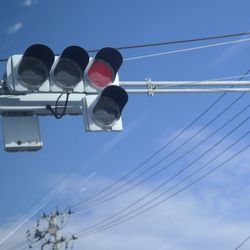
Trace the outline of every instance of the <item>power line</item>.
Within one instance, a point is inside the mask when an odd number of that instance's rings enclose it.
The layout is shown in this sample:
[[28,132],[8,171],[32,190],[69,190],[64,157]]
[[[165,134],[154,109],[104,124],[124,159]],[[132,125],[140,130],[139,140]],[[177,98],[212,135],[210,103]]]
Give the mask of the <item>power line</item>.
[[[165,201],[170,199],[171,198],[172,198],[181,192],[185,190],[189,187],[193,185],[213,172],[238,155],[250,147],[250,145],[248,145],[223,162],[216,167],[209,171],[205,174],[201,176],[194,181],[177,191],[171,195],[167,197],[153,205],[149,207],[130,217],[126,219],[114,224],[114,221],[108,224],[113,224],[114,225],[108,226],[106,224],[105,228],[100,229],[100,228],[95,231],[91,232],[88,236],[98,232],[103,231],[107,229],[115,226],[125,222],[126,221],[130,220],[135,217],[139,216],[141,214],[146,212],[159,205]],[[129,215],[127,214],[123,216],[121,217],[126,217]],[[134,210],[133,211],[140,209],[141,207]],[[120,216],[119,221],[121,218]],[[161,195],[163,195],[162,193]],[[103,225],[102,227],[104,227]]]
[[[249,108],[250,105],[247,105],[247,106],[234,116],[213,132],[205,138],[200,142],[187,151],[183,154],[165,166],[161,168],[156,172],[147,177],[146,178],[122,191],[107,198],[105,196],[103,200],[98,200],[96,203],[85,206],[85,207],[89,207],[96,206],[113,199],[122,195],[130,191],[157,175],[171,166],[175,163],[177,162],[185,156],[187,155],[195,149],[199,147],[200,145],[213,136],[217,133],[223,128],[231,122]],[[134,180],[137,179],[147,172],[148,171],[144,171],[143,173],[127,182],[122,187],[126,186]],[[187,141],[183,143],[185,144]],[[154,164],[153,167],[155,166]]]
[[[181,131],[173,138],[166,144],[161,148],[153,154],[138,166],[137,167],[137,168],[131,171],[126,175],[121,178],[106,188],[98,193],[94,197],[98,196],[108,190],[115,185],[123,180],[128,176],[133,173],[138,169],[142,167],[146,162],[151,160],[152,159],[157,155],[165,148],[177,139],[193,125],[201,118],[211,109],[228,93],[224,93],[218,98],[208,107],[196,118],[190,123]],[[242,75],[240,79],[238,80],[241,80],[249,73],[250,69],[243,75]],[[21,225],[17,226],[18,230],[23,224],[22,222]],[[25,224],[27,221],[28,220],[25,220]],[[80,204],[82,204],[81,202]],[[52,190],[51,191],[52,193]]]
[[[197,162],[215,148],[226,139],[233,133],[236,131],[244,124],[248,121],[250,117],[248,117],[248,118],[244,120],[229,132],[222,138],[200,155],[194,160],[165,181],[161,184],[148,193],[143,196],[134,202],[133,202],[124,208],[120,210],[116,213],[112,215],[98,223],[90,227],[91,228],[95,227],[97,225],[101,224],[106,221],[112,220],[113,218],[127,210],[143,200],[154,193],[167,184],[178,176],[189,168],[195,163]],[[147,204],[149,204],[153,202],[156,198],[154,198],[145,204],[127,213],[127,215],[132,213],[143,207]],[[222,154],[222,152],[217,155],[210,160],[204,165],[207,165],[216,159],[221,155],[224,153],[224,150]],[[235,143],[231,144],[229,148],[236,144],[238,141],[242,140],[245,136],[249,134],[249,130],[244,136],[237,140]],[[88,228],[84,230],[88,230],[90,228]]]
[[[197,42],[204,41],[221,39],[242,36],[250,35],[250,32],[242,32],[240,33],[228,34],[216,36],[212,36],[197,38],[187,39],[170,41],[155,43],[140,44],[134,45],[130,45],[115,47],[116,49],[121,50],[136,49],[150,47],[156,47],[160,46],[169,45],[179,44]],[[99,51],[99,49],[90,49],[86,51],[89,53],[94,53]],[[5,62],[9,59],[7,58],[2,58],[1,60],[0,58],[0,62]]]
[[[83,206],[93,206],[98,205],[117,197],[131,190],[158,174],[172,165],[185,156],[200,145],[205,141],[210,138],[213,134],[204,139],[204,140],[195,146],[190,149],[180,156],[167,165],[148,177],[133,185],[123,191],[117,193],[121,189],[142,176],[149,171],[154,168],[180,149],[189,142],[196,136],[199,134],[221,116],[235,104],[247,93],[243,93],[212,119],[204,126],[202,127],[194,134],[178,146],[161,159],[151,166],[147,168],[141,173],[137,175],[131,179],[127,181],[120,186],[113,189],[104,195],[96,199],[88,199],[90,200],[85,202],[79,203],[72,208],[78,209]],[[108,185],[109,189],[122,180],[129,176],[140,168],[135,167],[137,168],[134,169],[114,183],[109,186]],[[232,120],[230,120],[219,128],[216,132],[217,132]],[[138,166],[142,167],[149,161],[147,160]],[[238,113],[238,115],[245,111],[249,106],[248,106]],[[168,143],[161,148],[163,150]],[[110,194],[112,197],[107,198]],[[108,188],[103,189],[108,191]],[[117,194],[111,195],[116,192]],[[95,195],[94,198],[99,196]],[[153,158],[153,157],[149,159],[151,160]],[[156,154],[152,155],[155,156]],[[99,193],[105,193],[104,192]]]
[[29,243],[28,247],[31,248],[35,248],[36,244],[41,244],[41,250],[42,248],[43,250],[46,245],[51,246],[51,249],[57,250],[58,249],[59,250],[60,246],[61,246],[65,245],[65,249],[68,249],[68,246],[71,241],[76,240],[76,238],[73,234],[69,233],[68,235],[66,234],[60,234],[59,231],[64,227],[65,219],[65,218],[70,216],[73,212],[70,210],[63,212],[57,210],[46,215],[45,212],[39,219],[35,228],[31,228],[28,230],[26,232],[27,239]]
[[[178,194],[184,191],[191,186],[195,184],[206,177],[211,174],[218,169],[246,150],[250,147],[250,145],[247,145],[239,151],[231,156],[211,170],[200,176],[200,177],[193,181],[189,184],[178,190],[172,194],[156,203],[133,215],[127,218],[126,217],[132,213],[142,208],[142,207],[135,209],[131,212],[122,216],[114,221],[101,227],[89,232],[81,237],[79,238],[87,237],[94,234],[108,229],[130,220],[150,210],[168,200],[172,198]],[[249,134],[249,131],[246,133]],[[164,195],[167,192],[165,191]],[[243,137],[247,135],[245,133],[245,135]],[[161,197],[163,194],[162,192]],[[147,202],[150,203],[151,201]],[[145,206],[145,205],[146,204],[142,205]],[[158,196],[157,199],[159,198]]]
[[250,238],[250,236],[248,236],[245,240],[240,243],[234,250],[237,250],[247,242]]
[[[115,48],[121,50],[128,49],[133,49],[149,47],[156,47],[166,45],[180,44],[194,42],[198,42],[203,41],[220,39],[234,37],[241,36],[250,35],[250,32],[245,32],[241,33],[231,34],[217,36],[213,36],[200,38],[196,38],[183,40],[170,41],[157,43],[153,43],[134,45],[119,47]],[[93,50],[95,51],[88,51],[91,52],[95,52],[98,50]]]
[[182,130],[175,136],[173,138],[160,148],[147,158],[141,163],[125,175],[123,176],[113,183],[109,185],[105,188],[88,199],[87,198],[84,202],[80,202],[73,207],[77,207],[90,201],[94,199],[107,191],[117,184],[121,182],[129,176],[133,174],[135,172],[140,169],[147,163],[151,160],[161,152],[168,146],[178,139],[182,134],[183,134],[193,125],[199,120],[211,109],[227,94],[225,93],[218,98],[207,108],[196,118],[190,123]]
[[[82,202],[77,203],[74,207],[75,208],[76,208],[84,204],[86,204],[90,202],[93,202],[93,200],[103,194],[110,189],[120,183],[135,172],[141,168],[148,162],[151,160],[161,152],[168,146],[174,142],[191,127],[199,120],[208,112],[221,100],[228,94],[224,93],[220,96],[209,106],[197,117],[182,130],[174,137],[164,145],[147,158],[133,169],[125,175],[120,178],[116,181],[109,185],[105,188],[102,190],[98,192],[93,196],[89,198]],[[250,69],[248,69],[244,74],[240,76],[239,81],[243,79],[250,71]]]
[[144,59],[148,58],[161,56],[166,55],[174,54],[191,51],[204,49],[209,48],[216,47],[233,44],[236,44],[244,42],[249,42],[250,40],[250,38],[246,38],[248,39],[242,39],[230,41],[228,42],[216,43],[200,46],[192,47],[181,49],[156,53],[149,54],[138,56],[126,58],[125,57],[124,61],[132,61],[140,59]]
[[[149,196],[154,193],[167,184],[171,181],[189,168],[195,163],[205,156],[206,155],[212,150],[215,148],[226,139],[233,133],[236,131],[244,124],[248,121],[250,117],[249,116],[239,124],[213,145],[200,155],[194,160],[186,166],[180,170],[161,184],[148,193],[129,205],[124,208],[120,210],[116,213],[107,218],[96,224],[95,225],[102,223],[102,222],[110,220],[118,215],[132,207]],[[223,153],[220,153],[211,160],[210,159],[209,163],[220,156],[217,156],[222,154]],[[239,139],[234,143],[229,147],[232,147],[237,142],[242,139],[242,137]],[[154,199],[150,201],[150,203],[155,200]],[[249,133],[249,132],[244,135],[244,137]],[[131,212],[127,213],[130,214]]]

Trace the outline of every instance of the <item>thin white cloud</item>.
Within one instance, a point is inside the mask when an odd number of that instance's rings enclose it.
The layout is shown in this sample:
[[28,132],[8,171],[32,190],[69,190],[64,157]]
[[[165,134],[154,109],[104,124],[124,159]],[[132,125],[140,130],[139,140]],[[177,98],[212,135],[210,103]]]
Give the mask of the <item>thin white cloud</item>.
[[[216,67],[217,68],[221,65],[226,64],[224,63],[230,62],[240,55],[242,53],[248,48],[249,48],[249,44],[233,44],[227,48],[209,65],[209,67],[214,68]],[[243,38],[246,36],[244,36],[240,37]],[[245,38],[249,38],[249,36],[248,36]]]
[[[249,190],[247,187],[246,178],[249,174],[249,156],[246,152],[239,157],[235,159],[201,183],[195,185],[192,189],[161,205],[145,215],[140,216],[135,220],[113,229],[97,235],[100,240],[97,241],[92,237],[77,241],[75,250],[82,249],[82,244],[86,244],[87,248],[94,250],[99,249],[101,245],[107,246],[107,249],[113,250],[118,248],[122,250],[141,248],[145,250],[152,249],[174,249],[187,250],[200,249],[194,245],[198,245],[207,240],[210,244],[203,248],[204,250],[209,249],[228,249],[250,233],[247,223],[242,220],[237,221],[234,216],[227,216],[222,220],[227,214],[233,215],[237,209],[241,209],[237,214],[243,213],[246,222],[248,218],[249,198]],[[112,200],[99,206],[84,210],[77,214],[69,231],[73,233],[78,232],[89,224],[93,224],[118,211],[135,200],[149,192],[156,183],[154,182],[142,185],[132,192],[126,193],[119,199]],[[91,196],[97,189],[100,190],[113,183],[112,179],[107,179],[92,172],[88,177],[81,177],[77,175],[62,176],[62,185],[58,187],[57,192],[52,192],[54,196],[62,194],[60,198],[62,198],[69,203],[74,204]],[[203,146],[203,150],[210,146],[215,142],[208,142]],[[11,235],[13,240],[19,232]],[[129,249],[126,244],[122,243],[130,241]],[[88,189],[88,194],[81,194]],[[228,154],[234,154],[233,149]],[[229,139],[226,144],[233,141]],[[146,225],[150,225],[146,231]],[[216,224],[216,232],[213,230]],[[159,194],[155,192],[155,197]],[[142,239],[147,239],[146,243]],[[226,241],[223,239],[231,239]]]
[[38,0],[25,0],[22,2],[22,6],[25,7],[29,7],[33,6],[33,5],[38,3],[40,1]]
[[[133,249],[142,249],[149,250],[154,249],[161,250],[170,249],[181,250],[202,249],[206,250],[209,249],[229,249],[236,245],[243,238],[250,232],[247,220],[237,220],[234,215],[246,212],[249,208],[249,196],[242,192],[235,194],[235,190],[232,190],[230,197],[220,197],[220,202],[227,202],[228,206],[218,209],[217,199],[209,199],[209,205],[205,196],[209,195],[209,192],[205,192],[203,196],[197,195],[192,191],[187,191],[181,195],[177,196],[170,201],[165,203],[144,215],[138,217],[138,218],[113,229],[97,234],[93,237],[89,237],[77,240],[74,249],[79,250],[84,246],[87,249],[91,249],[96,250],[101,248],[113,250],[118,248],[122,250]],[[94,224],[99,221],[127,205],[134,199],[148,192],[152,187],[144,185],[135,192],[123,196],[123,200],[114,200],[92,209],[91,213],[81,214],[76,214],[68,230],[73,233],[85,228],[90,224]],[[217,193],[222,194],[222,189],[213,187],[211,193],[215,188]],[[234,180],[229,184],[235,184]],[[124,243],[129,241],[129,245]],[[206,190],[209,191],[209,186]]]
[[97,172],[93,172],[86,177],[83,178],[85,179],[80,178],[80,179],[75,176],[76,175],[67,176],[63,176],[63,175],[58,177],[56,183],[58,183],[57,187],[52,190],[53,195],[61,195],[65,197],[65,195],[69,194],[69,191],[74,191],[78,190],[81,192],[83,192],[87,190],[87,185],[97,174]]
[[232,45],[224,51],[223,51],[221,55],[217,57],[217,59],[209,66],[212,67],[218,67],[218,66],[231,61],[239,55],[245,50],[249,47],[249,44],[234,44]]
[[138,115],[136,119],[132,120],[127,126],[125,131],[121,134],[117,134],[117,136],[116,136],[104,145],[100,150],[100,155],[103,155],[110,151],[120,142],[132,132],[149,117],[150,113],[150,111],[146,111]]
[[23,26],[23,23],[22,22],[18,22],[13,25],[8,27],[7,32],[8,36],[9,35],[13,34],[20,30]]
[[46,204],[42,204],[42,206],[41,206],[35,211],[30,215],[28,216],[30,217],[25,218],[25,219],[22,223],[17,226],[10,232],[0,240],[0,245],[1,245],[7,240],[16,232],[25,224],[39,211],[47,204],[45,203]]
[[[151,249],[164,250],[172,249],[177,250],[192,250],[201,249],[205,250],[216,249],[226,250],[231,249],[235,246],[250,233],[249,224],[249,190],[247,190],[247,182],[243,181],[246,175],[237,178],[233,178],[238,171],[235,166],[245,167],[245,172],[249,161],[248,154],[229,164],[219,171],[221,180],[230,173],[232,178],[229,182],[223,185],[213,185],[212,180],[217,181],[218,173],[212,175],[201,185],[195,186],[191,189],[162,204],[147,213],[119,226],[90,237],[79,239],[74,242],[74,250],[86,249],[97,250],[101,248],[112,250],[118,249],[122,250],[135,249],[153,250]],[[85,228],[98,222],[120,210],[135,200],[152,190],[155,184],[149,183],[140,186],[132,192],[125,194],[119,199],[115,199],[92,208],[72,215],[70,222],[64,230],[74,234]],[[75,176],[68,181],[67,190],[69,191],[65,193],[65,200],[70,201],[77,198],[77,202],[83,198],[79,192],[75,192],[75,186],[79,187],[84,183],[88,182],[90,186],[89,192],[95,187],[101,190],[112,183],[111,179],[98,177],[92,178],[96,174],[93,172],[90,176],[82,178]],[[29,227],[35,227],[35,221],[30,221],[26,227],[12,235],[11,240],[5,242],[5,249],[25,240],[25,230]],[[6,235],[9,230],[4,226],[0,226],[0,235]],[[233,172],[225,172],[229,167]]]

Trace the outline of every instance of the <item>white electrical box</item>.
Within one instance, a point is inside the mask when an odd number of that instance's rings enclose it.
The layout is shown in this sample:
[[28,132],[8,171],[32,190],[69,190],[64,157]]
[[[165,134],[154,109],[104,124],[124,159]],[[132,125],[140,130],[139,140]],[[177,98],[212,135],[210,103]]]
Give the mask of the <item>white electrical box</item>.
[[39,121],[37,116],[2,116],[2,124],[5,150],[9,152],[14,151],[12,152],[19,151],[35,151],[41,149],[43,145],[41,138],[39,125]]

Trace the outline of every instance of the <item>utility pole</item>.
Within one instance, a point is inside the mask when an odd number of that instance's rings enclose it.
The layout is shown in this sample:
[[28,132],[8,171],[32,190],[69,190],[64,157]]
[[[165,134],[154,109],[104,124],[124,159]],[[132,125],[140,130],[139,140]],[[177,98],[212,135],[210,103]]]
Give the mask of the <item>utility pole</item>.
[[[57,210],[48,214],[43,213],[43,215],[38,219],[37,223],[36,228],[29,229],[26,233],[27,239],[29,243],[29,248],[35,248],[40,246],[40,250],[45,250],[49,249],[54,250],[69,249],[71,241],[78,239],[72,234],[64,234],[60,233],[61,229],[64,227],[65,219],[71,215],[73,211],[69,210],[61,212]],[[73,245],[71,245],[71,249],[73,249]]]

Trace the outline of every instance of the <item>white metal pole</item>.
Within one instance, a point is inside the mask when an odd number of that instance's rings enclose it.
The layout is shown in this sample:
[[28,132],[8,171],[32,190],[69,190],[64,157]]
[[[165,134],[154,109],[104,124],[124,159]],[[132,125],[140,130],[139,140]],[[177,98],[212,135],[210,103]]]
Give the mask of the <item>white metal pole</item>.
[[153,88],[150,88],[146,89],[126,89],[127,93],[132,94],[143,94],[147,93],[150,94],[159,93],[163,94],[178,93],[213,93],[232,92],[250,92],[250,88],[216,88],[198,89],[161,89]]
[[150,80],[146,81],[128,81],[120,82],[120,86],[124,86],[124,87],[128,86],[135,87],[147,87],[148,85],[157,86],[155,87],[163,86],[161,87],[167,86],[165,87],[185,86],[250,86],[250,81],[153,81]]

